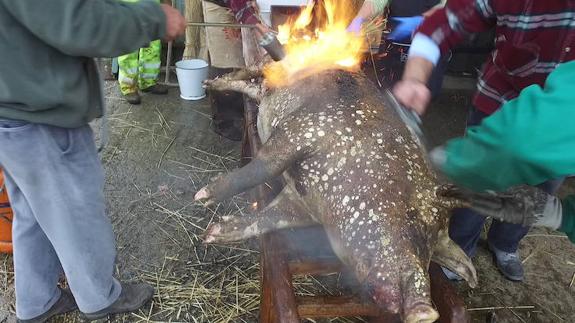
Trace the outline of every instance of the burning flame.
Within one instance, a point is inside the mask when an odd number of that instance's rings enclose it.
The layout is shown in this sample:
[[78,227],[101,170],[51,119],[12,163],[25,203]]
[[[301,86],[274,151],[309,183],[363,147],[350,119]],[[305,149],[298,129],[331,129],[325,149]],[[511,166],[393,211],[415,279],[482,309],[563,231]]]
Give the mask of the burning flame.
[[346,31],[347,26],[354,16],[354,11],[349,0],[321,0],[315,1],[311,0],[298,17],[278,27],[278,39],[285,46],[286,58],[279,62],[274,62],[267,65],[263,71],[268,85],[274,87],[287,86],[297,81],[326,70],[339,69],[354,71],[358,69],[362,54],[366,46],[364,36]]

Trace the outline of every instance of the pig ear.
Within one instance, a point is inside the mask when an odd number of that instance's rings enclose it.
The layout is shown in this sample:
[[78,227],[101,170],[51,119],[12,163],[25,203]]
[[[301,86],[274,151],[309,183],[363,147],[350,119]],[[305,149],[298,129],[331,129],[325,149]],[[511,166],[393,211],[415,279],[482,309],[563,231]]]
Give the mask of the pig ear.
[[438,264],[450,270],[466,280],[471,288],[476,288],[478,281],[476,271],[470,259],[456,243],[452,241],[448,234],[447,230],[443,230],[439,232],[437,245],[433,251],[432,260]]

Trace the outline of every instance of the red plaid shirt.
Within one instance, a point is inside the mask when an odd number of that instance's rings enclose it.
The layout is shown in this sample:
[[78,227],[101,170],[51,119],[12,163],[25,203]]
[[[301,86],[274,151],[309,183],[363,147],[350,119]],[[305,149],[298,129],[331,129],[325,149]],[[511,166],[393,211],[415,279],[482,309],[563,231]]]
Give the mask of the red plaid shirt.
[[496,26],[495,49],[484,66],[477,86],[478,90],[473,102],[477,109],[488,114],[493,113],[505,102],[516,97],[523,88],[533,84],[543,85],[548,75],[558,64],[575,59],[575,0],[448,0],[446,7],[425,20],[418,31],[429,37],[438,45],[443,53],[454,47],[471,33],[484,31]]
[[257,5],[255,0],[205,0],[207,1],[215,3],[221,6],[227,7],[232,11],[235,16],[236,20],[241,23],[248,24],[255,24],[260,23],[260,18],[259,20]]

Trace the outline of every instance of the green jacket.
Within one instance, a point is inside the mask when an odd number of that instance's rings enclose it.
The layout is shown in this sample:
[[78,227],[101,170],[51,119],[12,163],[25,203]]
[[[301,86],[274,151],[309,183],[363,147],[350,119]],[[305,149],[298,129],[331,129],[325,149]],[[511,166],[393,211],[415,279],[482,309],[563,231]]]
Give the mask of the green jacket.
[[133,5],[113,0],[0,0],[0,97],[0,118],[15,119],[70,128],[79,127],[102,115],[103,109],[103,95],[96,63],[89,57],[114,57],[146,46],[150,41],[161,38],[165,35],[165,15],[157,3],[145,1]]
[[[525,184],[536,185],[549,180],[575,174],[575,128],[572,123],[575,118],[575,61],[559,65],[549,76],[543,89],[535,84],[523,90],[518,98],[504,104],[500,110],[487,118],[479,125],[468,129],[465,137],[449,141],[445,148],[446,160],[441,169],[456,184],[478,191],[487,190],[503,191],[514,185]],[[561,229],[575,242],[575,196],[563,200],[563,225]]]

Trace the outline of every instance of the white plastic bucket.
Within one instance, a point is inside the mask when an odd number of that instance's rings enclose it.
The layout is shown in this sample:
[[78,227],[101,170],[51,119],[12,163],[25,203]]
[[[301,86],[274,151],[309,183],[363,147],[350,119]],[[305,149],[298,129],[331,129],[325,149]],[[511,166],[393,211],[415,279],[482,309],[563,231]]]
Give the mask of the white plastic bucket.
[[203,87],[203,83],[206,79],[208,74],[208,63],[200,59],[192,59],[190,60],[184,60],[176,62],[176,72],[181,93],[180,97],[185,100],[198,100],[203,98],[207,95]]

